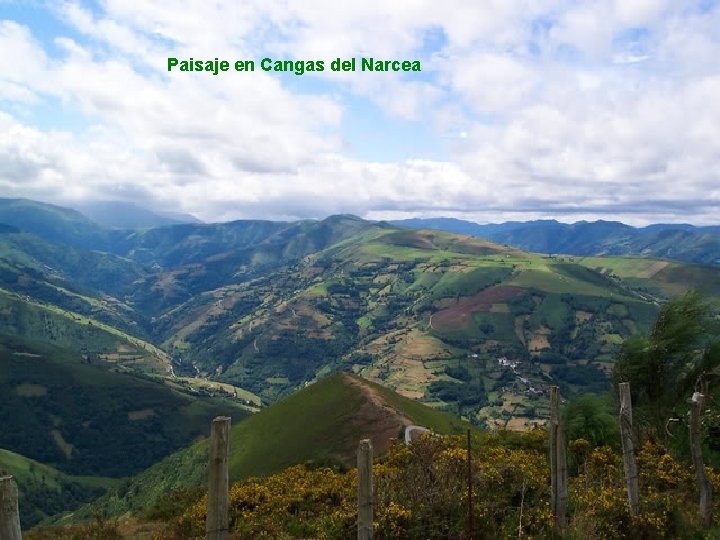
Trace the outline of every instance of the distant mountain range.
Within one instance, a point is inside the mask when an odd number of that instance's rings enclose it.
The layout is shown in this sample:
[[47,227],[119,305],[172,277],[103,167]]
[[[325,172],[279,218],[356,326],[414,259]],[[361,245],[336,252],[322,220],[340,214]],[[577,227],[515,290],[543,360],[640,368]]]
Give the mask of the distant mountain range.
[[[693,286],[712,296],[720,296],[719,267],[690,265],[654,259],[646,249],[634,252],[627,246],[639,235],[633,227],[611,222],[564,224],[555,222],[513,223],[485,226],[454,220],[412,222],[417,226],[454,227],[463,233],[418,231],[347,215],[291,222],[245,220],[214,224],[183,224],[136,230],[107,229],[72,209],[21,199],[0,199],[0,302],[12,316],[0,320],[0,332],[80,351],[96,359],[109,358],[136,371],[213,377],[250,391],[269,404],[322,373],[351,367],[406,394],[455,408],[480,419],[483,400],[466,397],[457,387],[446,389],[443,368],[399,369],[407,355],[436,359],[438,365],[471,352],[485,357],[536,358],[549,364],[547,370],[589,389],[605,383],[601,372],[585,367],[566,372],[560,366],[591,358],[608,363],[618,343],[635,329],[646,327],[660,302]],[[688,236],[688,242],[670,242],[674,255],[688,255],[700,235],[717,242],[714,232],[655,227],[641,234],[649,238]],[[629,252],[645,256],[637,259],[589,255]],[[508,246],[512,243],[530,243],[538,254]],[[462,370],[459,379],[477,385],[479,373],[469,376]],[[483,231],[501,242],[466,236]],[[554,254],[591,251],[581,259]],[[545,379],[538,373],[537,388]]]
[[193,216],[185,214],[161,214],[131,203],[112,201],[75,203],[72,208],[20,198],[0,198],[0,233],[6,232],[7,227],[14,227],[23,232],[30,232],[51,241],[57,241],[79,247],[98,249],[105,249],[111,244],[113,239],[121,237],[117,230],[137,230],[182,224],[197,224],[202,222]]
[[695,226],[687,224],[657,224],[638,228],[614,221],[579,222],[567,224],[552,220],[540,220],[524,222],[507,222],[499,224],[482,224],[451,218],[429,218],[392,221],[394,225],[418,229],[433,229],[480,237],[533,252],[555,254],[568,254],[585,256],[620,255],[658,257],[703,264],[720,264],[720,225],[708,226]]
[[142,229],[189,223],[202,223],[199,219],[191,215],[177,212],[161,212],[153,211],[131,202],[113,201],[84,201],[71,203],[69,207],[77,210],[95,222],[107,228],[116,229]]

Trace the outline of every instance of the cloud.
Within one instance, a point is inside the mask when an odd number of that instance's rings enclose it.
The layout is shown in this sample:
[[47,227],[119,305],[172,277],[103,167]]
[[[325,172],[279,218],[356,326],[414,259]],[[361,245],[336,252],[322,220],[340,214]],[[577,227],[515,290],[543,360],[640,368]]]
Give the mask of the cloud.
[[[566,0],[518,0],[470,1],[346,2],[330,4],[318,0],[210,3],[190,0],[181,8],[168,1],[109,0],[93,8],[71,0],[51,5],[58,24],[51,36],[31,18],[0,23],[0,193],[55,200],[119,198],[195,214],[207,220],[243,217],[318,217],[339,212],[375,217],[405,215],[457,215],[482,221],[542,217],[612,217],[630,222],[669,221],[716,222],[720,149],[720,74],[718,69],[720,12],[718,5],[696,2],[596,0],[580,4]],[[265,73],[166,73],[166,57],[331,59],[364,56],[392,59],[419,58],[424,68],[420,78],[404,74],[326,73],[300,76]],[[382,123],[382,115],[430,126],[438,140],[452,148],[447,161],[432,161],[419,151],[388,162],[356,159],[343,144],[345,122],[358,104],[381,109],[377,131],[392,129]],[[52,108],[79,119],[75,127],[53,124]]]

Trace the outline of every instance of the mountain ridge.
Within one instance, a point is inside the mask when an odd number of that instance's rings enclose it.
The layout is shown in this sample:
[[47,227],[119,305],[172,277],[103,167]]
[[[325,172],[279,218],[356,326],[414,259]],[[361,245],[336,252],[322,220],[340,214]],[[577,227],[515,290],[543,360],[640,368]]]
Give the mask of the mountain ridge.
[[655,224],[643,227],[635,227],[615,221],[598,220],[593,222],[581,221],[569,224],[551,220],[539,220],[524,222],[509,222],[485,225],[451,218],[428,218],[391,221],[398,226],[420,229],[435,229],[483,237],[498,242],[534,252],[588,256],[611,255],[643,256],[667,258],[687,262],[703,264],[720,264],[720,226],[697,226],[686,224]]
[[[382,454],[394,440],[401,440],[405,425],[422,424],[441,434],[460,434],[472,426],[450,416],[398,395],[351,374],[335,374],[313,383],[266,409],[231,426],[230,436],[229,475],[232,482],[255,476],[267,476],[293,465],[306,463],[312,466],[351,467],[354,463],[359,439],[370,438],[377,456]],[[133,508],[148,511],[165,495],[173,490],[194,488],[206,484],[208,440],[204,439],[175,453],[131,479],[121,491],[105,495],[93,503],[59,520],[63,523],[87,518],[98,512],[108,515],[119,515]]]
[[[0,257],[0,276],[6,289],[86,318],[101,321],[163,350],[177,376],[204,376],[247,390],[269,403],[328,371],[351,368],[415,398],[457,409],[460,414],[480,414],[476,421],[485,421],[494,404],[510,396],[485,374],[501,375],[491,362],[504,356],[520,359],[530,370],[533,362],[542,363],[544,372],[523,373],[536,390],[557,376],[565,377],[570,386],[604,380],[601,366],[611,361],[614,348],[634,330],[646,325],[660,301],[698,286],[713,296],[720,291],[714,269],[649,258],[645,259],[551,256],[528,252],[508,245],[459,234],[406,229],[381,222],[368,222],[355,216],[339,215],[319,221],[279,222],[244,220],[220,224],[190,224],[136,231],[112,231],[115,254],[61,247],[27,233],[0,235],[10,256]],[[474,354],[481,360],[459,379],[447,373],[458,371],[462,357]],[[82,274],[91,261],[108,273]],[[459,387],[466,384],[479,396],[475,401]],[[602,228],[630,227],[602,221]],[[529,402],[523,406],[530,415],[537,407]],[[599,226],[580,223],[579,228]],[[548,220],[544,225],[561,226]]]
[[151,210],[134,202],[106,200],[104,201],[81,201],[66,203],[68,207],[75,209],[96,223],[108,229],[138,229],[153,228],[186,223],[203,223],[197,218],[189,214],[170,212],[159,212]]

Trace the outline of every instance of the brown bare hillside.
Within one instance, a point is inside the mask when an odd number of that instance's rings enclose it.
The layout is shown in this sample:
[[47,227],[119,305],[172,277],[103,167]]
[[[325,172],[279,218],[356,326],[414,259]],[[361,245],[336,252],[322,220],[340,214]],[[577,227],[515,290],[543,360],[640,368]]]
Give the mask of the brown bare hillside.
[[[377,390],[369,385],[361,378],[354,375],[342,374],[343,381],[357,388],[361,391],[363,398],[352,419],[354,426],[361,438],[367,438],[371,439],[375,453],[382,453],[387,450],[393,438],[400,440],[404,426],[412,425],[413,421],[386,401]],[[356,448],[352,447],[349,451],[353,454]]]

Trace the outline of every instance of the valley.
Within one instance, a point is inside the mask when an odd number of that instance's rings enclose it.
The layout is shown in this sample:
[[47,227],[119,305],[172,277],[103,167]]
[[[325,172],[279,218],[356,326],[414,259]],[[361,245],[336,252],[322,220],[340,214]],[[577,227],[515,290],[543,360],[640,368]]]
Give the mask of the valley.
[[[477,429],[525,431],[546,423],[549,385],[559,385],[563,396],[606,391],[619,346],[630,336],[647,330],[664,302],[694,288],[710,301],[720,298],[720,267],[651,257],[536,253],[484,239],[448,231],[404,228],[345,215],[295,222],[243,221],[215,224],[181,224],[141,230],[105,229],[71,210],[29,201],[0,200],[0,413],[4,427],[0,445],[7,453],[6,468],[50,467],[62,490],[80,490],[81,478],[100,477],[92,496],[117,487],[71,519],[101,508],[113,513],[152,505],[160,492],[197,485],[204,473],[202,440],[214,415],[231,414],[239,448],[231,465],[234,480],[253,474],[269,474],[308,460],[347,463],[357,439],[365,430],[377,433],[379,449],[391,438],[402,438],[402,425],[428,426],[438,433],[453,433],[470,424]],[[77,497],[61,509],[52,499],[30,503],[34,523],[55,512],[73,510],[89,498]],[[289,420],[300,410],[319,423],[314,433],[301,418]],[[293,448],[291,455],[276,448]]]
[[694,287],[710,298],[720,297],[719,267],[643,257],[585,256],[534,253],[475,237],[435,230],[411,230],[349,216],[294,222],[242,221],[217,224],[181,224],[143,230],[105,229],[74,211],[30,201],[9,199],[0,204],[0,219],[9,229],[0,236],[2,279],[2,333],[76,350],[85,361],[170,379],[192,391],[210,393],[211,381],[228,386],[227,396],[246,394],[245,405],[264,406],[334,371],[354,372],[429,405],[458,414],[478,425],[525,428],[546,415],[546,389],[551,382],[560,384],[564,393],[605,390],[615,351],[627,336],[647,328],[661,303]]

